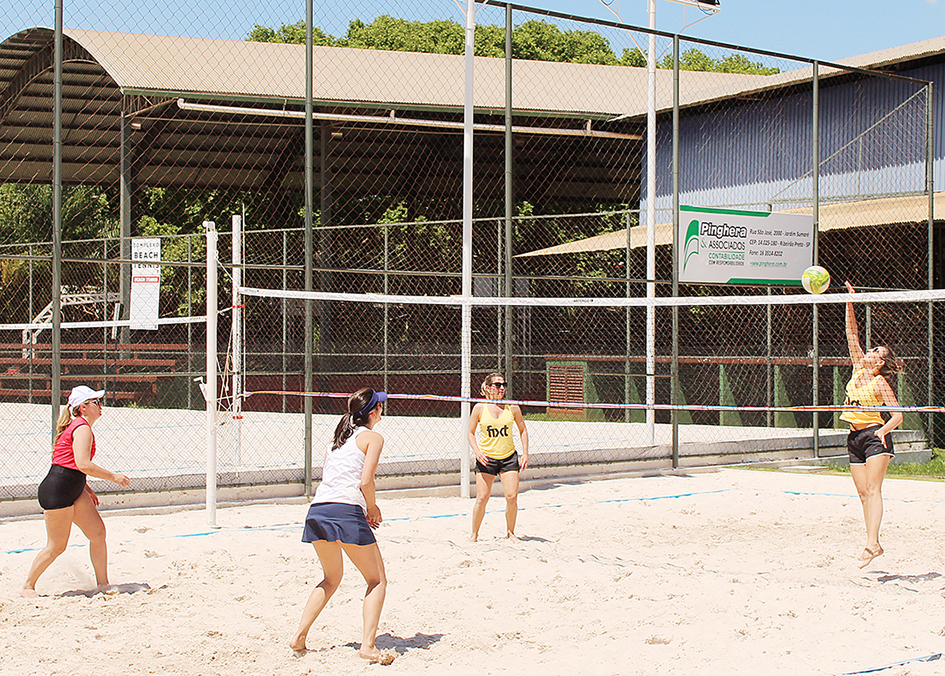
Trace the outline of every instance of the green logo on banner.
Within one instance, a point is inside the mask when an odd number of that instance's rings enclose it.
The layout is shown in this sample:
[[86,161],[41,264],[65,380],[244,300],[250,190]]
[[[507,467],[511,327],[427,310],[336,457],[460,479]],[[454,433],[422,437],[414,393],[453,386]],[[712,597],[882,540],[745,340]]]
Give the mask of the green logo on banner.
[[684,263],[683,270],[684,272],[691,256],[700,253],[700,242],[698,237],[699,233],[699,222],[697,219],[691,221],[687,229],[684,246]]

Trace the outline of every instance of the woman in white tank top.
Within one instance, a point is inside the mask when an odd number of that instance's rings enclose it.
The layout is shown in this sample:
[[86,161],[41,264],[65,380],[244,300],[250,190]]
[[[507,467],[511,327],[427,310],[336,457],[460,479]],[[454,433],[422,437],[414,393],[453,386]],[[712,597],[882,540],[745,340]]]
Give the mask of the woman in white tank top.
[[341,419],[336,429],[333,443],[325,458],[322,480],[309,508],[302,539],[312,543],[322,567],[324,577],[311,594],[304,609],[299,627],[289,646],[297,652],[305,651],[307,632],[339,585],[343,575],[342,553],[346,554],[364,577],[367,587],[363,603],[363,635],[359,655],[371,661],[377,661],[380,656],[375,640],[387,585],[383,560],[372,531],[380,525],[382,517],[375,499],[375,474],[385,439],[372,429],[381,419],[386,393],[365,388],[348,397],[348,412]]

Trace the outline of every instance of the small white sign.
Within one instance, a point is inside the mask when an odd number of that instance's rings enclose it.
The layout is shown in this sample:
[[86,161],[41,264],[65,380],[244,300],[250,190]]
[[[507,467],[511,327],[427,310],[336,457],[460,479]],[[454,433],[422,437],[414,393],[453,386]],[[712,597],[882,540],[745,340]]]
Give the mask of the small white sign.
[[679,281],[683,283],[779,285],[800,285],[803,271],[813,263],[813,219],[812,215],[745,211],[681,206],[676,244],[679,248]]
[[130,297],[130,329],[156,330],[158,326],[160,295],[161,267],[150,262],[159,262],[161,258],[161,243],[159,238],[132,239],[132,273]]

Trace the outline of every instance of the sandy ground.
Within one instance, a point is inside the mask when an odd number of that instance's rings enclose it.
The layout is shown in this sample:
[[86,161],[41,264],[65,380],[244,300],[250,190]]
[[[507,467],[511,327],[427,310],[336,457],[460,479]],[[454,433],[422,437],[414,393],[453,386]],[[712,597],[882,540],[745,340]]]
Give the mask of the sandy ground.
[[377,533],[390,581],[377,646],[396,658],[388,667],[359,660],[361,578],[349,563],[344,582],[308,635],[309,652],[297,657],[287,646],[309,592],[321,576],[312,548],[299,541],[305,504],[249,504],[218,509],[219,530],[209,530],[202,510],[153,514],[106,512],[112,579],[121,592],[83,595],[93,585],[84,537],[74,533],[73,545],[40,580],[38,600],[20,599],[18,589],[45,531],[38,518],[0,522],[0,671],[4,674],[336,674],[388,673],[417,674],[845,674],[887,667],[878,674],[941,674],[945,660],[918,661],[945,651],[945,484],[889,479],[885,486],[884,554],[862,571],[855,563],[864,543],[861,510],[849,477],[736,470],[697,474],[551,484],[531,488],[520,495],[519,543],[504,540],[503,498],[493,498],[478,543],[467,542],[471,502],[457,497],[379,498],[386,521]]

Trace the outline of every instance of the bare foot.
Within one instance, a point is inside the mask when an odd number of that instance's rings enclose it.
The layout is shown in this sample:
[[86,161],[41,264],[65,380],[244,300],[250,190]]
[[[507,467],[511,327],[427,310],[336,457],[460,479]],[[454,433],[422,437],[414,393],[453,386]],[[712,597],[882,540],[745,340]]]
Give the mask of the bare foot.
[[379,661],[381,655],[379,649],[376,648],[376,646],[372,646],[369,648],[363,647],[359,650],[359,654],[361,658],[368,660],[371,662],[375,662]]
[[297,635],[291,640],[289,645],[292,650],[296,653],[300,654],[304,654],[307,650],[306,645],[306,635]]
[[516,542],[520,541],[519,540],[519,539],[514,533],[510,532],[508,532],[506,537],[510,540]]
[[860,562],[861,562],[859,567],[862,569],[868,565],[877,557],[885,553],[881,546],[877,545],[874,548],[866,547],[859,558]]
[[20,590],[20,595],[25,598],[37,598],[38,594],[34,588],[29,588],[25,587]]
[[475,533],[470,536],[470,542],[477,542],[478,540],[478,534]]

